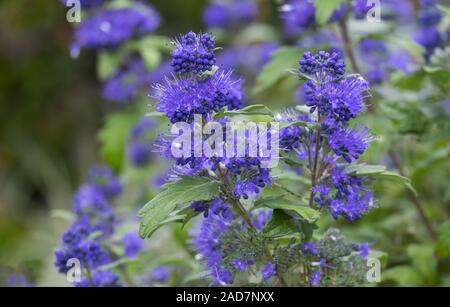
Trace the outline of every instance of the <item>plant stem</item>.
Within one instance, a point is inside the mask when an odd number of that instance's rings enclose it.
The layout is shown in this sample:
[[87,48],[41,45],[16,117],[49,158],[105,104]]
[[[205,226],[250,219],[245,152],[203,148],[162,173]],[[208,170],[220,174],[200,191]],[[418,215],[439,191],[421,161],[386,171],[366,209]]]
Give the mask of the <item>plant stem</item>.
[[[434,241],[437,240],[437,235],[435,230],[425,213],[424,207],[421,201],[416,194],[411,191],[408,188],[407,193],[409,198],[415,207],[425,226],[430,236]],[[400,175],[405,176],[405,173],[402,165],[400,160],[397,156],[394,150],[390,149],[389,151],[389,155],[396,168],[397,168],[400,174]]]
[[339,22],[339,26],[344,43],[344,47],[347,54],[349,58],[354,72],[359,74],[360,70],[356,60],[356,58],[353,52],[351,41],[348,29],[346,16],[345,18],[342,18]]
[[321,120],[320,114],[318,112],[318,119],[317,124],[318,122],[318,127],[316,133],[315,149],[314,154],[313,164],[313,168],[311,171],[311,190],[309,204],[310,207],[313,207],[315,192],[314,193],[314,188],[316,185],[317,178],[318,176],[317,171],[319,156],[320,146]]

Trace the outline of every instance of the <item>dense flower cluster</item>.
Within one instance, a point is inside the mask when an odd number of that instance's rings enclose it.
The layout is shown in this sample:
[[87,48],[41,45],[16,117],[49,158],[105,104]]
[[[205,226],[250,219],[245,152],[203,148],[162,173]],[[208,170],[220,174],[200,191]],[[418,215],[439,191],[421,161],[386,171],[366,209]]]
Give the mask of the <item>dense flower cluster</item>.
[[251,22],[256,16],[258,12],[258,8],[256,2],[252,0],[233,0],[225,2],[221,1],[217,1],[213,0],[207,7],[204,12],[203,17],[204,22],[208,27],[217,28],[227,28],[233,25],[245,24]]
[[314,122],[319,124],[319,131],[305,133],[304,129],[299,127],[291,127],[285,128],[281,131],[280,142],[286,149],[297,151],[299,159],[308,160],[310,169],[314,174],[313,201],[321,207],[327,207],[335,219],[342,215],[351,221],[358,219],[374,206],[373,195],[365,185],[366,179],[346,172],[346,165],[355,162],[367,149],[374,137],[370,135],[367,128],[348,128],[349,120],[358,117],[365,107],[364,99],[368,96],[369,84],[361,77],[344,77],[345,69],[345,64],[339,53],[332,53],[320,52],[317,54],[305,53],[304,60],[300,61],[300,72],[308,76],[312,79],[305,83],[305,104],[309,107],[311,113],[317,112],[317,118],[313,120],[307,118],[303,115],[289,115],[284,121],[293,121]]
[[[91,170],[86,184],[80,188],[74,197],[74,211],[76,215],[76,219],[62,237],[62,245],[55,253],[56,260],[55,265],[61,273],[66,274],[73,265],[73,260],[79,261],[83,274],[81,281],[74,284],[78,287],[115,287],[121,285],[120,277],[113,272],[100,270],[101,267],[117,260],[118,255],[114,254],[108,247],[108,243],[114,234],[119,221],[111,205],[111,201],[119,196],[122,190],[122,184],[108,167],[96,167]],[[128,234],[122,239],[126,257],[134,257],[142,250],[142,240],[134,234]]]
[[243,96],[241,88],[242,84],[240,80],[233,79],[231,72],[219,71],[212,76],[206,79],[186,78],[183,77],[170,79],[166,79],[164,83],[155,85],[153,97],[157,102],[157,110],[166,114],[172,123],[183,121],[186,122],[192,122],[195,114],[202,114],[204,118],[209,118],[211,114],[217,112],[225,107],[230,110],[242,108],[243,104]]
[[[216,285],[228,285],[233,283],[235,274],[244,272],[256,263],[256,258],[262,256],[251,250],[245,252],[239,251],[239,246],[246,245],[246,240],[243,240],[243,234],[248,231],[247,225],[243,225],[231,209],[231,205],[223,202],[221,199],[216,199],[209,202],[209,213],[201,222],[199,228],[192,232],[193,237],[192,243],[196,251],[209,269]],[[256,229],[261,231],[271,218],[271,211],[266,211],[262,210],[251,216]],[[275,264],[269,263],[262,268],[262,275],[265,282],[275,275]],[[200,202],[195,202],[191,207],[198,208]],[[230,251],[234,249],[235,253]]]
[[338,79],[344,75],[346,71],[345,68],[345,63],[341,56],[337,52],[330,53],[323,51],[318,52],[320,53],[314,54],[308,52],[304,53],[304,59],[299,62],[300,66],[300,72],[304,74],[316,76],[318,80],[324,80],[325,78]]
[[[302,254],[307,260],[308,264],[311,268],[310,283],[311,287],[328,286],[338,286],[349,281],[339,281],[339,278],[327,278],[328,272],[332,272],[346,271],[350,269],[351,273],[345,277],[352,280],[353,284],[359,284],[363,282],[365,277],[365,260],[370,253],[370,248],[368,242],[361,245],[350,242],[336,229],[329,229],[324,235],[322,239],[314,242],[308,242],[301,246]],[[338,276],[336,273],[334,276]]]
[[216,59],[214,54],[215,44],[214,38],[208,33],[201,33],[197,34],[193,32],[189,32],[179,39],[174,41],[175,48],[172,53],[172,66],[176,74],[187,74],[185,73],[199,74],[206,71],[211,71],[216,62]]

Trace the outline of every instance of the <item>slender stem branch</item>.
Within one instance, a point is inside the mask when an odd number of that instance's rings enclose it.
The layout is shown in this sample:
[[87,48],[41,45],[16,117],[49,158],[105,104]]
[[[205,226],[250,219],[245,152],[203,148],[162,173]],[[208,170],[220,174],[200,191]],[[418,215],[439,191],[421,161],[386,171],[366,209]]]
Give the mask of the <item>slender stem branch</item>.
[[[437,240],[437,235],[435,229],[426,215],[423,204],[416,194],[409,190],[407,190],[408,197],[412,203],[415,207],[421,218],[430,236],[433,240]],[[400,160],[397,156],[394,150],[390,149],[389,151],[389,155],[396,168],[397,168],[400,174],[400,175],[405,176],[405,173],[402,165]]]
[[[232,205],[237,212],[245,221],[252,231],[257,232],[257,230],[253,223],[249,213],[248,212],[238,199],[236,199],[231,191],[232,184],[228,179],[227,175],[223,173],[221,169],[219,169],[219,173],[221,180],[224,185],[224,188],[227,199]],[[288,286],[282,275],[282,273],[277,270],[277,276],[281,286],[286,287]],[[264,251],[267,258],[268,258],[272,263],[274,259],[269,249],[266,246]]]
[[321,121],[321,118],[319,113],[318,115],[318,119],[317,124],[318,122],[318,127],[316,133],[315,149],[314,150],[313,168],[311,174],[311,190],[310,195],[309,206],[312,207],[314,202],[314,197],[315,195],[314,188],[316,185],[316,181],[318,176],[317,172],[319,156],[320,146]]
[[359,74],[360,70],[355,57],[352,46],[347,24],[347,20],[346,18],[342,18],[339,22],[339,26],[344,43],[344,47],[347,54],[351,62],[352,68],[354,72]]

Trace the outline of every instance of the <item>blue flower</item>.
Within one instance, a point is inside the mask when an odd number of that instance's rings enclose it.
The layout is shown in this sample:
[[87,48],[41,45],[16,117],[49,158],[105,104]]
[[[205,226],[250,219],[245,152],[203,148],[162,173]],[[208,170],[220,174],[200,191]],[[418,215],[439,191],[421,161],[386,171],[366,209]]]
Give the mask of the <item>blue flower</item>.
[[125,69],[120,71],[110,79],[105,82],[103,89],[103,97],[107,100],[115,102],[124,102],[129,101],[137,96],[140,90],[147,84],[148,74],[145,64],[142,60],[132,60]]
[[87,181],[87,183],[99,189],[104,193],[106,197],[111,198],[109,199],[116,197],[122,193],[123,187],[121,182],[119,178],[115,176],[113,172],[109,167],[105,166],[96,166],[91,169]]
[[218,198],[211,207],[209,215],[205,218],[202,221],[195,238],[193,239],[194,247],[197,252],[205,261],[212,275],[215,279],[216,284],[231,284],[233,281],[232,273],[222,267],[222,263],[223,259],[221,250],[222,244],[221,238],[228,232],[233,222],[234,214],[229,204],[224,203]]
[[129,159],[135,167],[143,167],[147,165],[151,160],[153,150],[152,145],[154,134],[154,130],[156,127],[156,123],[152,119],[148,118],[143,118],[133,127],[130,133],[129,137],[128,146],[127,150]]
[[199,74],[206,71],[211,71],[216,62],[216,59],[214,54],[215,44],[215,39],[210,34],[206,33],[202,34],[202,33],[197,34],[193,32],[189,32],[179,39],[174,41],[175,48],[172,53],[172,67],[177,74],[184,74],[188,73]]
[[306,88],[306,105],[311,107],[311,113],[317,108],[320,114],[326,117],[326,123],[332,128],[336,128],[335,125],[341,123],[345,124],[351,119],[356,117],[364,110],[365,106],[364,100],[368,97],[368,82],[359,76],[359,78],[351,77],[338,82],[328,82],[322,85],[309,81],[305,84]]
[[359,254],[362,258],[367,259],[370,254],[371,250],[369,245],[367,242],[362,244],[359,247]]
[[368,147],[370,143],[375,138],[369,134],[367,128],[363,128],[358,130],[349,128],[346,129],[342,129],[336,130],[329,136],[329,145],[337,155],[342,157],[349,163],[355,160],[358,160],[361,155],[365,152]]
[[96,14],[83,21],[80,26],[76,29],[75,36],[75,41],[73,47],[73,53],[78,54],[77,50],[84,48],[99,48],[114,47],[137,36],[154,31],[158,26],[160,22],[159,16],[152,6],[140,3],[136,3],[131,7],[127,8],[106,10]]
[[156,282],[163,283],[167,283],[169,280],[171,272],[171,270],[169,267],[165,266],[160,266],[153,269],[152,274],[152,280]]
[[111,219],[113,215],[112,209],[109,203],[102,190],[97,187],[89,185],[85,185],[80,188],[74,197],[74,210],[76,214],[80,217],[87,217],[94,220],[104,220]]
[[203,80],[199,80],[191,78],[182,78],[166,79],[166,83],[155,85],[152,97],[156,100],[156,106],[158,111],[165,113],[172,123],[183,121],[188,122],[192,122],[195,114],[200,114],[207,118],[212,114],[225,107],[230,110],[242,108],[243,100],[242,84],[240,80],[236,80],[232,78],[231,72],[218,71],[215,75]]
[[322,273],[319,271],[317,271],[313,273],[311,277],[311,286],[314,287],[318,287],[320,285],[322,278]]
[[92,276],[92,280],[86,279],[82,280],[81,282],[76,284],[77,287],[122,287],[119,276],[111,272],[97,272]]
[[125,255],[130,258],[136,258],[138,254],[142,251],[144,242],[139,236],[139,235],[133,232],[129,233],[127,233],[123,238],[123,243],[125,250]]
[[264,283],[268,283],[272,277],[276,275],[276,268],[274,264],[272,263],[267,263],[262,269],[261,273],[264,281]]
[[36,285],[28,280],[26,276],[20,275],[13,274],[13,275],[8,276],[6,283],[6,287],[22,287],[31,288],[36,287]]
[[316,77],[320,80],[322,80],[326,77],[334,79],[339,79],[345,74],[346,70],[346,66],[345,62],[340,54],[336,52],[329,53],[324,51],[320,51],[316,54],[312,54],[311,52],[307,52],[303,54],[304,59],[299,62],[300,66],[300,72],[304,74]]
[[209,27],[218,28],[226,28],[235,25],[251,22],[255,17],[257,13],[258,8],[255,2],[251,0],[233,0],[224,3],[222,2],[214,2],[207,6],[203,14],[203,20],[205,24]]
[[313,24],[315,23],[315,7],[313,1],[305,0],[290,0],[281,8],[281,17],[284,23],[284,27],[285,31],[288,35],[294,35],[299,33],[297,32],[303,31]]

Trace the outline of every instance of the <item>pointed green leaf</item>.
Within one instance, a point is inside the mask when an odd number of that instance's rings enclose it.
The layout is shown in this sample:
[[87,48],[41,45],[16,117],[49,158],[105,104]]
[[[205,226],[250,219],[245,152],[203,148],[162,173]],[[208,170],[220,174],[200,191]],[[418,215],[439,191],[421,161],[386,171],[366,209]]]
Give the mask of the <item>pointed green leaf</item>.
[[203,177],[183,177],[178,181],[164,185],[163,190],[148,203],[143,207],[139,213],[141,219],[140,230],[140,236],[143,238],[149,237],[163,224],[170,222],[177,221],[185,217],[178,215],[171,216],[171,214],[178,206],[183,205],[187,206],[194,201],[211,199],[219,195],[220,182]]

